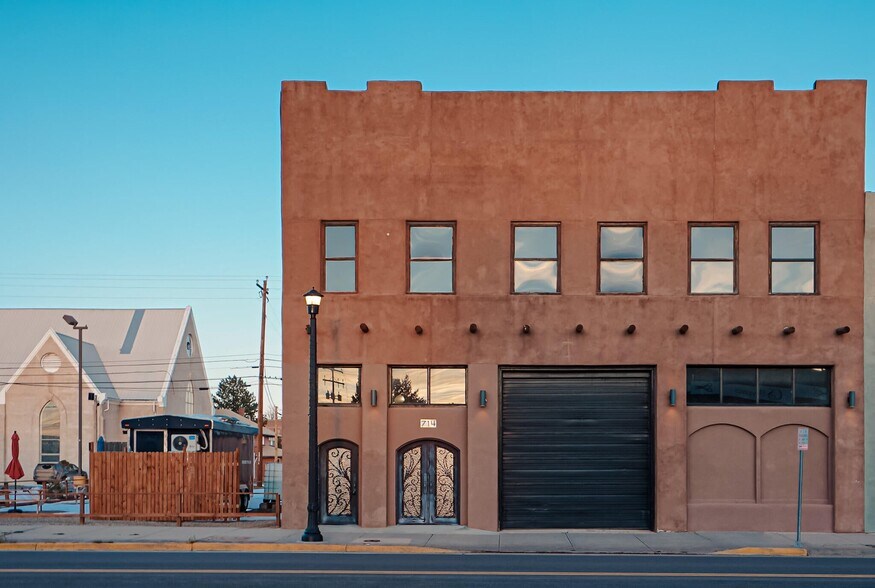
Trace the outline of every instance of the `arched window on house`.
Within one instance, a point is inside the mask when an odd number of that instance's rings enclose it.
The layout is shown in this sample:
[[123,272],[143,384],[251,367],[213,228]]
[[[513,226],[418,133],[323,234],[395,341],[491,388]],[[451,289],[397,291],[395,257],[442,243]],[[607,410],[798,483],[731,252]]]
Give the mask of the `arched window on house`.
[[40,415],[40,462],[55,463],[60,462],[60,412],[54,402],[50,401],[43,408]]
[[193,387],[190,381],[187,386],[185,398],[185,414],[194,414],[194,398]]

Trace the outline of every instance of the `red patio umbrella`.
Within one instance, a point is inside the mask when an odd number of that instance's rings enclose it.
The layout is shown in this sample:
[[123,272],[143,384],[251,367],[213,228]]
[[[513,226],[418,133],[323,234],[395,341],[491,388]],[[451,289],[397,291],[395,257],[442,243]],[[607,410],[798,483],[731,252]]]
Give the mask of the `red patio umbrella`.
[[17,480],[24,476],[24,472],[19,459],[20,448],[19,447],[19,436],[15,430],[12,437],[12,443],[11,448],[12,454],[12,458],[5,470],[5,474],[9,477],[13,479],[15,484],[13,502],[13,508],[8,512],[13,513],[22,512],[17,507]]

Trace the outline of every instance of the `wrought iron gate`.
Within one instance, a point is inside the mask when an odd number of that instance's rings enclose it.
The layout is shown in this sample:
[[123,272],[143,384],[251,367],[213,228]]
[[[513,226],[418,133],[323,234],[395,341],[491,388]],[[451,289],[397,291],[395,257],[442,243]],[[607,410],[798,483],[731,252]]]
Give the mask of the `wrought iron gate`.
[[403,524],[433,524],[437,523],[458,524],[459,519],[458,494],[458,476],[459,468],[458,449],[438,441],[418,441],[399,448],[397,460],[397,521]]
[[358,524],[358,447],[350,442],[339,440],[325,442],[320,448],[321,522],[328,524]]

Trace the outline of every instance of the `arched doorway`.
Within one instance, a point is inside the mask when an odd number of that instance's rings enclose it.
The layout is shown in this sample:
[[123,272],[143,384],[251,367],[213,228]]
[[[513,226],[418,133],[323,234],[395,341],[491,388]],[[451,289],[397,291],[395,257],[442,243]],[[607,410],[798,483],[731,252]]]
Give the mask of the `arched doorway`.
[[408,444],[399,449],[397,455],[397,503],[396,512],[398,524],[459,524],[459,450],[450,445],[436,440],[423,440]]
[[320,506],[321,522],[327,524],[358,524],[358,447],[353,443],[342,440],[333,440],[323,443],[320,447],[320,474],[321,502]]

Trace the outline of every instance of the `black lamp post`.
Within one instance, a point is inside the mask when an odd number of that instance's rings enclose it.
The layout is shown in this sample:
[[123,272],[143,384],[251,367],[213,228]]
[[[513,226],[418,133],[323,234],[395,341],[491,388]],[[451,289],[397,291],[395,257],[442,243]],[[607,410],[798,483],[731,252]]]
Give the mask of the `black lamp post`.
[[78,428],[78,461],[77,465],[80,469],[80,471],[84,469],[84,465],[82,455],[82,440],[83,418],[83,330],[88,329],[87,325],[79,326],[78,321],[70,315],[64,315],[63,319],[78,332]]
[[308,447],[309,455],[308,500],[307,510],[308,514],[308,520],[307,527],[302,536],[302,541],[309,542],[320,542],[324,540],[318,526],[319,510],[318,482],[319,478],[317,419],[317,342],[316,317],[323,295],[313,288],[304,295],[310,320],[309,406],[309,443]]

